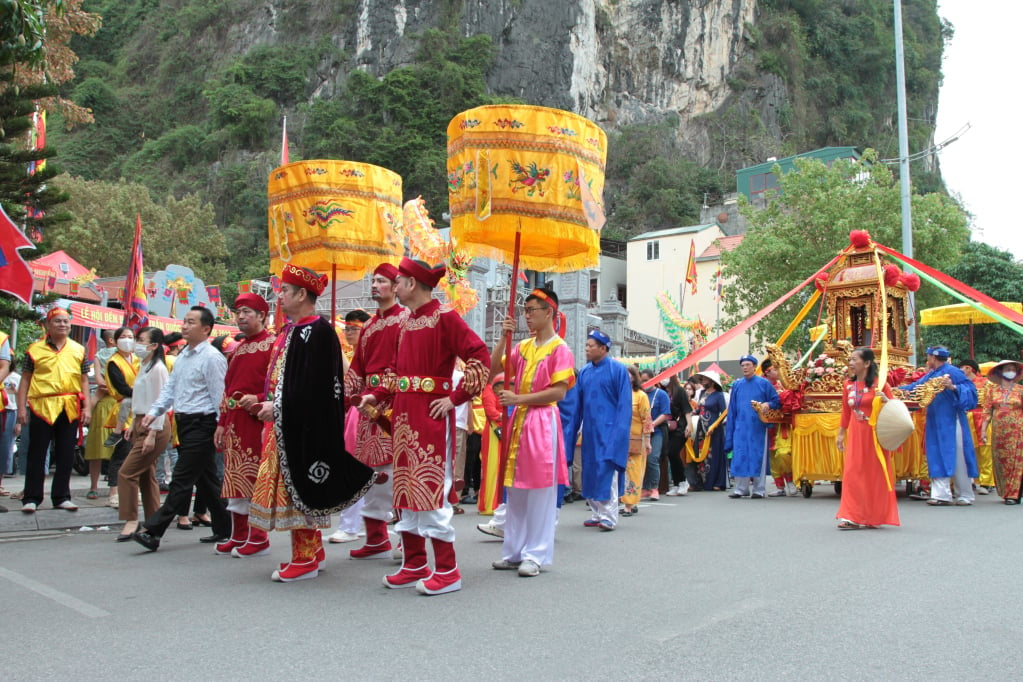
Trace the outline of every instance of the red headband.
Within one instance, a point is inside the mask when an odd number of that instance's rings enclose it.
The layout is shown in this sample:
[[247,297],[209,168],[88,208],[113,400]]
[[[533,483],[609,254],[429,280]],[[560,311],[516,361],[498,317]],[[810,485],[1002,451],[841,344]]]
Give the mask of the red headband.
[[69,310],[65,308],[58,306],[54,306],[48,310],[45,317],[45,321],[47,322],[54,317],[58,315],[67,315],[70,319],[71,315]]
[[308,290],[317,296],[321,295],[325,289],[328,281],[326,275],[321,275],[307,268],[287,264],[284,266],[281,278],[283,282]]
[[530,294],[531,297],[539,298],[552,307],[555,315],[556,316],[558,312],[558,304],[549,296],[547,292],[538,288],[533,290]]

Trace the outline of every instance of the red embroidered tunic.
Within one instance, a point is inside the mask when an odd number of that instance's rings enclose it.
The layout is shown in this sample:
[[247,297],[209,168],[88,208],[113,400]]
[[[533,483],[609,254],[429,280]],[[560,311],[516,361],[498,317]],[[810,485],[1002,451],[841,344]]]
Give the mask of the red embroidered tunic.
[[[383,386],[372,391],[378,402],[393,398],[392,431],[394,463],[394,507],[414,511],[427,511],[442,508],[446,458],[454,458],[454,409],[440,420],[429,416],[429,406],[434,401],[449,395],[456,406],[468,401],[483,390],[489,375],[490,354],[486,346],[457,313],[432,300],[410,314],[400,328],[396,352],[390,364],[392,370]],[[453,391],[450,382],[457,357],[466,363],[463,381]]]
[[[408,309],[393,304],[386,312],[377,311],[364,327],[353,356],[350,368],[345,377],[345,395],[349,397],[369,393],[380,385],[394,358],[401,324],[408,318]],[[357,440],[354,456],[368,466],[377,467],[389,464],[393,461],[392,441],[390,434],[374,421],[360,416],[357,423]],[[385,403],[378,405],[380,411],[388,409],[389,405]]]
[[220,414],[218,425],[224,429],[224,473],[222,489],[222,498],[251,498],[261,458],[263,424],[253,415],[233,403],[243,395],[252,394],[262,397],[272,349],[275,337],[265,330],[254,336],[244,339],[236,348],[230,360],[225,379],[225,392],[220,405]]

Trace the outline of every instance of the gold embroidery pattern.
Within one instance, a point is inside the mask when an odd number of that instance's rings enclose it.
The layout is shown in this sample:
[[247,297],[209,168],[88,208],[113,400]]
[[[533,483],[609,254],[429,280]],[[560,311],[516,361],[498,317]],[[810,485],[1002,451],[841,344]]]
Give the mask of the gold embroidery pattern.
[[405,309],[398,313],[384,318],[378,318],[365,328],[360,338],[360,345],[364,352],[369,338],[377,332],[392,326],[402,324],[409,316],[409,311]]
[[374,422],[362,416],[358,421],[357,434],[357,444],[355,450],[357,459],[368,466],[373,467],[383,466],[392,462],[393,458],[392,438]]
[[263,352],[267,352],[272,348],[275,338],[272,334],[262,341],[256,342],[243,341],[233,353],[232,358],[251,353]]
[[437,326],[441,316],[441,309],[437,308],[432,314],[418,317],[409,316],[406,322],[402,327],[400,332],[398,344],[400,346],[407,332],[433,328]]
[[345,374],[344,387],[345,395],[350,397],[358,395],[362,392],[365,387],[365,383],[364,379],[351,369]]
[[484,366],[482,362],[476,359],[472,359],[467,362],[463,371],[464,375],[461,385],[462,389],[473,396],[479,395],[483,390],[489,378],[490,372],[488,367]]
[[419,432],[411,428],[407,414],[398,414],[393,421],[393,447],[395,456],[394,503],[395,507],[421,511],[437,509],[443,505],[441,499],[444,483],[444,463],[442,453],[438,453],[434,445],[428,445],[424,448],[419,441]]
[[243,447],[241,439],[235,431],[233,424],[229,424],[225,429],[224,437],[225,441],[224,454],[224,477],[222,489],[222,496],[226,498],[250,498],[253,494],[256,478],[258,474],[261,457],[250,448]]

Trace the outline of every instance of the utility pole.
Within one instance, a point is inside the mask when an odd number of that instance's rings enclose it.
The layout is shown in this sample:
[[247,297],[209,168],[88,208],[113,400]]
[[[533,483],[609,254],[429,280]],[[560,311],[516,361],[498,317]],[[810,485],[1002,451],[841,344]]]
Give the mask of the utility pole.
[[[894,0],[894,26],[895,36],[899,159],[902,239],[902,253],[912,259],[913,253],[910,173],[904,56],[902,14],[901,0]],[[908,327],[908,343],[910,350],[909,360],[912,366],[916,367],[916,319]],[[909,310],[915,312],[915,294],[907,291],[909,299]]]

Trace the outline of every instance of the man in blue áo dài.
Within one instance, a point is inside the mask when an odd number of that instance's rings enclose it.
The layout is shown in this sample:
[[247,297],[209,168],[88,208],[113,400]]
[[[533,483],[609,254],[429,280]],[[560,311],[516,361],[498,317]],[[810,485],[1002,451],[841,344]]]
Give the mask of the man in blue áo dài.
[[611,341],[607,335],[597,329],[589,333],[585,346],[587,365],[580,371],[577,381],[569,427],[566,431],[566,443],[573,443],[582,425],[582,491],[592,511],[591,517],[583,523],[588,527],[597,527],[608,532],[615,529],[618,519],[618,497],[624,492],[624,472],[628,456],[629,434],[632,415],[632,396],[631,383],[626,366],[609,356]]
[[[780,409],[780,399],[776,390],[767,379],[756,375],[757,359],[751,355],[744,355],[739,359],[743,377],[732,384],[726,423],[725,452],[732,451],[731,473],[735,481],[735,489],[729,498],[751,497],[757,499],[765,497],[766,461],[768,454],[768,425],[761,421],[752,403],[765,403],[773,409]],[[753,485],[752,494],[750,488],[751,478]]]
[[925,438],[928,470],[931,481],[931,498],[926,503],[932,506],[953,505],[951,482],[954,476],[956,497],[954,504],[961,506],[970,506],[975,499],[971,479],[979,475],[973,443],[968,424],[967,412],[977,406],[977,393],[973,382],[958,368],[947,363],[951,353],[943,345],[927,348],[926,366],[930,371],[913,383],[899,387],[904,391],[910,391],[934,378],[943,378],[944,389],[937,393],[927,408]]

